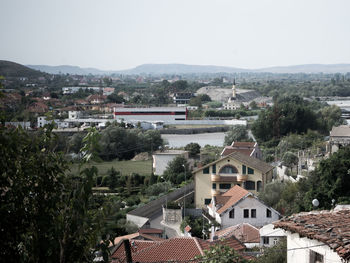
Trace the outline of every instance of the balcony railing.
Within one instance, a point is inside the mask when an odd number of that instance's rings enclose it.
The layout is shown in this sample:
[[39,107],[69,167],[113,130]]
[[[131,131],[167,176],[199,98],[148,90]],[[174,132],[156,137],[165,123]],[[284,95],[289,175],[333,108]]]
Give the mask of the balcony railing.
[[217,196],[221,194],[220,190],[212,189],[211,192],[212,196]]
[[237,181],[240,182],[244,182],[248,180],[248,175],[237,175]]
[[220,181],[220,175],[215,174],[211,174],[211,180],[212,182],[216,182]]

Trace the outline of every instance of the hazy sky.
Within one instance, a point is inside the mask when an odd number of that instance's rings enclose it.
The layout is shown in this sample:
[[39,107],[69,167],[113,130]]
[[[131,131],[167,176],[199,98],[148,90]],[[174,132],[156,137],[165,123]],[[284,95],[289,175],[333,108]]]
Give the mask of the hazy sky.
[[125,0],[0,0],[0,59],[9,60],[24,64],[69,65],[115,70],[131,68],[144,63],[177,63],[207,65],[216,65],[249,68],[316,63],[330,64],[335,63],[350,63],[350,0],[344,0]]

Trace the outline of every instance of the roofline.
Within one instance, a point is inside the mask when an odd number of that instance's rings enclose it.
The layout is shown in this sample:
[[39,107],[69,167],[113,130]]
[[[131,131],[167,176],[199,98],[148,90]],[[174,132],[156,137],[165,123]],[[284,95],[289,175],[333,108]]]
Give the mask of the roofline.
[[236,202],[236,203],[231,206],[224,211],[220,213],[217,214],[221,215],[227,212],[229,208],[231,208],[247,198],[247,197],[251,195],[252,196],[257,200],[267,207],[272,210],[280,216],[281,216],[281,214],[273,208],[269,206],[264,202],[261,200],[254,194],[250,192],[247,193],[249,194],[247,194]]
[[[193,174],[199,171],[204,169],[205,168],[209,167],[214,164],[215,164],[220,161],[228,158],[235,154],[242,154],[238,152],[232,152],[232,153],[224,157],[220,158],[219,159],[212,162],[204,166],[193,171],[192,170],[192,174]],[[266,173],[274,169],[274,167],[269,164],[267,165],[271,166],[271,170],[270,168],[267,172],[264,173]],[[260,171],[261,171],[260,169],[253,166],[249,164],[249,166],[250,166]],[[249,157],[251,156],[243,155],[251,158],[255,158],[253,157]],[[258,159],[256,159],[262,162],[264,162]],[[244,162],[243,162],[241,163],[248,164]]]

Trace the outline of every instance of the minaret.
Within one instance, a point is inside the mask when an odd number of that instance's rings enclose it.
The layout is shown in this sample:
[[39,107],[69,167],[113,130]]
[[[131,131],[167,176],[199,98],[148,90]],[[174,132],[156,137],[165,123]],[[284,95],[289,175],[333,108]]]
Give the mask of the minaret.
[[234,78],[232,89],[232,98],[235,99],[236,99],[236,89],[235,84],[235,80]]

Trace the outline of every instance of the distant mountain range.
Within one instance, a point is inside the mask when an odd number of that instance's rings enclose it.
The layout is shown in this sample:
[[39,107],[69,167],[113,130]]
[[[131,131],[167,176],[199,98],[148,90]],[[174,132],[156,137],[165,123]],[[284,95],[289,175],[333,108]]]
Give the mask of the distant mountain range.
[[287,66],[272,67],[257,69],[248,69],[229,67],[205,65],[168,64],[144,64],[128,70],[114,71],[106,71],[93,68],[81,68],[77,66],[62,65],[62,66],[32,65],[28,65],[30,68],[44,72],[55,74],[71,74],[86,75],[90,74],[97,75],[124,74],[158,74],[156,75],[165,74],[188,74],[219,73],[228,73],[251,72],[259,73],[259,72],[282,73],[345,73],[350,72],[350,64],[311,64]]
[[35,78],[44,76],[49,74],[42,72],[38,71],[22,65],[14,62],[2,60],[0,60],[0,75],[6,77],[20,77]]
[[299,65],[280,67],[275,67],[256,69],[247,69],[230,67],[214,66],[175,64],[144,64],[128,70],[114,71],[107,71],[94,68],[83,68],[76,66],[63,65],[61,66],[33,65],[29,65],[25,66],[14,62],[8,61],[0,60],[0,75],[7,76],[28,76],[35,77],[42,76],[48,73],[53,74],[67,74],[86,75],[90,74],[95,75],[126,74],[126,75],[137,74],[152,74],[156,75],[167,74],[192,74],[215,73],[237,73],[244,72],[259,73],[263,72],[278,73],[345,73],[350,72],[350,64],[313,64]]

